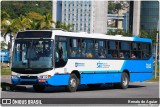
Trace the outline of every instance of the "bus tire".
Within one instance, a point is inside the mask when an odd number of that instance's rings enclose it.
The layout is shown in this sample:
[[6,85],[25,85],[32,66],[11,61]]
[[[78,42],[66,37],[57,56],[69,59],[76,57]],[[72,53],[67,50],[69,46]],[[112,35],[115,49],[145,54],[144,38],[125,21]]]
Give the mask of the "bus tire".
[[121,82],[119,83],[114,83],[114,87],[116,88],[127,89],[129,84],[129,77],[127,73],[125,72],[122,73]]
[[72,92],[76,92],[77,89],[79,84],[79,80],[75,74],[73,72],[70,76],[69,81],[69,83],[67,87],[67,91]]
[[33,87],[34,91],[39,92],[43,92],[45,88],[45,86],[41,85],[33,85]]

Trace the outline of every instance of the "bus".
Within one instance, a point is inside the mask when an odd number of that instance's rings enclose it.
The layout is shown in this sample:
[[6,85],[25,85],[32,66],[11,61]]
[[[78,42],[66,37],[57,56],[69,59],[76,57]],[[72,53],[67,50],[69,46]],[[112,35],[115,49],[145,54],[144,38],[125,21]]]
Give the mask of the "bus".
[[104,84],[111,83],[117,88],[125,89],[128,88],[129,82],[140,82],[151,79],[153,75],[153,59],[151,51],[152,43],[151,39],[144,38],[140,38],[136,36],[131,37],[115,36],[108,35],[102,34],[95,34],[97,33],[90,34],[83,32],[69,32],[61,30],[30,30],[28,31],[18,32],[14,44],[12,63],[11,71],[12,69],[11,80],[13,85],[33,85],[33,89],[36,91],[44,91],[45,87],[50,86],[65,86],[69,92],[76,92],[78,85],[86,85],[90,88],[97,88]]

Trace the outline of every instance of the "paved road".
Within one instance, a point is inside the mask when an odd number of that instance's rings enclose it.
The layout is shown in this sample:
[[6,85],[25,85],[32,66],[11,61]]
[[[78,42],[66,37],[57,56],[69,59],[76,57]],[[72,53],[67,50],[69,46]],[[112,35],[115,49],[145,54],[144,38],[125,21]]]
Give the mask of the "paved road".
[[[32,86],[27,86],[27,90],[25,91],[2,91],[1,94],[2,98],[159,98],[159,83],[157,82],[144,82],[140,83],[139,82],[135,83],[130,83],[129,88],[125,90],[119,89],[113,89],[115,88],[109,85],[102,85],[101,88],[93,90],[89,89],[88,88],[87,86],[83,85],[82,85],[78,87],[78,91],[74,93],[66,92],[64,87],[47,87],[43,93],[34,92]],[[10,80],[8,79],[3,79],[0,81],[5,82],[10,82]]]

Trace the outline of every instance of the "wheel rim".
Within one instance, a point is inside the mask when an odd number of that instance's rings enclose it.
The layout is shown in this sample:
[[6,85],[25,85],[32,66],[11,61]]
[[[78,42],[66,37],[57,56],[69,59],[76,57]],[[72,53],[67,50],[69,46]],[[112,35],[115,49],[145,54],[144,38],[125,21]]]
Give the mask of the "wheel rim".
[[76,79],[72,78],[70,81],[70,86],[73,88],[77,87],[76,86]]
[[128,82],[128,80],[126,76],[124,77],[123,78],[122,82],[124,86],[127,86]]

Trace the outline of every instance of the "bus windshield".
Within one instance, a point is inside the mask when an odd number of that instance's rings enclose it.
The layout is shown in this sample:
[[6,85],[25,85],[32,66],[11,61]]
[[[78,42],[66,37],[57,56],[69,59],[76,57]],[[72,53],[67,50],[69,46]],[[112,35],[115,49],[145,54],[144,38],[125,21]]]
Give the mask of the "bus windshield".
[[14,51],[13,58],[13,62],[12,67],[15,68],[52,68],[53,64],[53,40],[47,39],[40,40],[36,39],[30,39],[26,40],[22,39],[17,39],[19,40],[15,40]]

